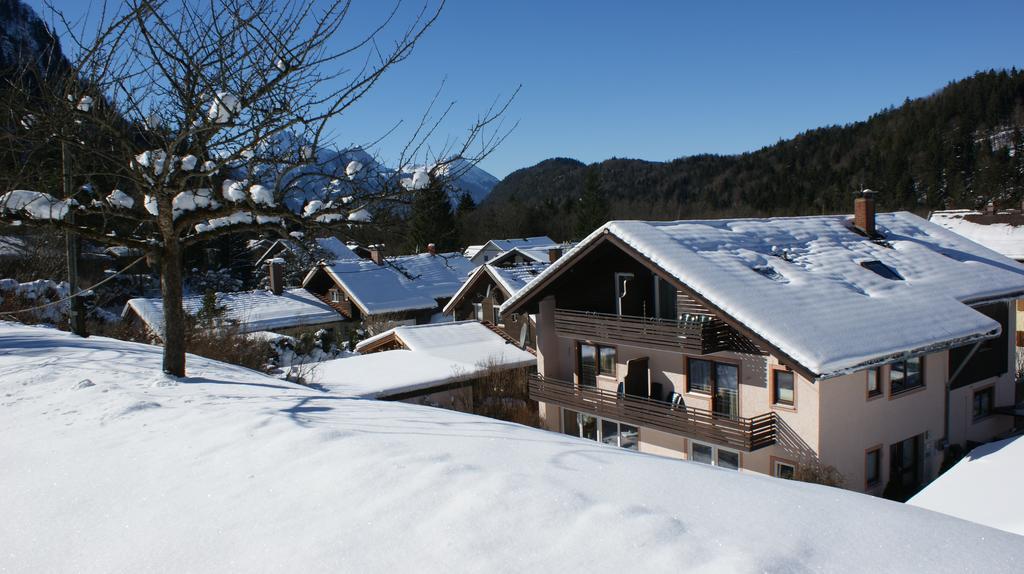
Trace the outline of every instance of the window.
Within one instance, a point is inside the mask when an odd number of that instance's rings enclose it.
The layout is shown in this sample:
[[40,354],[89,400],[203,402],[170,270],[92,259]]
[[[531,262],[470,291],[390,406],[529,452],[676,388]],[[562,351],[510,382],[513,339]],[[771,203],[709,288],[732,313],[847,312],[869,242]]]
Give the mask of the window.
[[715,369],[714,391],[712,403],[712,409],[715,414],[731,417],[738,417],[738,367],[735,365],[715,362]]
[[778,461],[774,461],[774,476],[785,479],[790,480],[794,479],[796,471],[795,465],[786,462]]
[[922,363],[922,357],[914,357],[906,360],[893,364],[890,371],[890,394],[893,395],[923,386],[924,385]]
[[691,358],[687,360],[687,392],[703,393],[712,395],[712,409],[715,414],[733,417],[738,415],[738,366],[731,364]]
[[773,404],[778,405],[793,406],[795,402],[794,375],[792,371],[773,370],[772,374],[773,378]]
[[703,464],[707,464],[733,470],[739,470],[740,466],[740,455],[738,452],[724,449],[713,445],[692,441],[689,460]]
[[656,318],[671,320],[678,320],[677,307],[677,291],[673,285],[667,281],[661,279],[658,275],[654,275],[654,309]]
[[339,291],[335,289],[330,290],[331,297],[331,301],[335,303],[340,303],[341,299]]
[[474,315],[475,320],[483,322],[483,310],[482,303],[473,303]]
[[688,362],[687,375],[687,391],[710,394],[712,389],[711,374],[711,367],[713,363],[711,361],[696,359],[690,359]]
[[600,442],[634,451],[638,450],[639,429],[635,426],[598,417],[584,413],[580,413],[567,409],[563,409],[563,433],[569,435]]
[[877,260],[870,261],[865,261],[860,263],[861,266],[871,271],[884,278],[891,280],[903,280],[903,277],[896,271],[887,265]]
[[579,343],[579,384],[586,386],[596,386],[596,379],[597,375],[610,376],[615,376],[616,366],[616,348],[585,343]]
[[881,479],[880,473],[881,463],[881,447],[876,447],[866,452],[865,467],[865,479],[867,487],[871,487],[880,483]]
[[988,387],[974,392],[973,397],[973,419],[976,420],[982,419],[990,415],[992,411],[994,400],[994,387]]
[[895,482],[900,489],[913,490],[920,486],[921,480],[923,460],[921,446],[921,434],[890,446],[890,482]]
[[881,380],[881,368],[875,368],[867,371],[867,395],[869,398],[878,396],[882,393]]

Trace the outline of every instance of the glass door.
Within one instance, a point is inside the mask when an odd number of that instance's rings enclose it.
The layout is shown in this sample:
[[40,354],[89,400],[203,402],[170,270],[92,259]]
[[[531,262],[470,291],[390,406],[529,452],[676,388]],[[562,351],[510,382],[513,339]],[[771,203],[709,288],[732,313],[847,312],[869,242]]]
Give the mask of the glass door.
[[734,365],[715,362],[715,379],[713,401],[713,412],[717,415],[732,417],[738,417],[738,368]]

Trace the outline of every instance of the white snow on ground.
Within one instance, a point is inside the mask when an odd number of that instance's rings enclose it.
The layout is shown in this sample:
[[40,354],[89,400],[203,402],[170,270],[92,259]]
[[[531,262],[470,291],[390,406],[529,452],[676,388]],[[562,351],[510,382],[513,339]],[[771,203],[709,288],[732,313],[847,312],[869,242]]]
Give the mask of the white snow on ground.
[[[331,307],[303,289],[287,289],[280,296],[265,290],[217,293],[217,304],[226,307],[223,320],[237,322],[242,332],[271,330],[307,325],[314,325],[340,321],[344,318]],[[154,333],[163,334],[163,319],[162,300],[158,298],[132,298],[125,305],[123,316],[130,310],[134,311]],[[186,314],[195,315],[202,307],[202,295],[184,297],[183,304]]]
[[983,445],[975,448],[962,460],[927,486],[910,500],[909,504],[932,510],[1024,536],[1024,503],[1020,491],[1020,482],[1024,472],[1024,441],[1020,436]]
[[[959,234],[1007,257],[1017,260],[1024,260],[1024,224],[1015,225],[1007,222],[985,221],[997,217],[987,216],[980,211],[963,210],[934,211],[929,217],[930,221]],[[1005,212],[998,214],[1009,220],[1015,219]],[[1017,219],[1024,220],[1019,213]]]
[[[572,254],[587,247],[607,232],[616,236],[748,328],[815,373],[828,377],[883,362],[906,353],[922,353],[992,336],[1000,325],[962,302],[1015,298],[1024,292],[1024,266],[908,212],[878,213],[877,226],[887,239],[889,247],[869,240],[850,229],[850,216],[832,216],[660,222],[612,221],[598,229],[569,253],[551,265],[530,285],[536,285],[572,260]],[[902,276],[900,280],[887,279],[860,264],[876,260]],[[528,286],[503,304],[504,313],[532,290]]]
[[825,571],[830,572],[1019,572],[1024,566],[1024,538],[917,508],[835,489],[739,473],[632,452],[522,426],[429,407],[341,398],[298,387],[240,368],[189,356],[190,377],[174,381],[159,374],[160,348],[97,337],[82,339],[50,329],[1,323],[0,332],[0,538],[0,572],[246,572],[250,571],[441,572],[681,572]]
[[408,349],[377,352],[353,357],[321,362],[313,376],[314,382],[333,393],[369,398],[383,397],[473,379],[486,372],[489,367],[510,368],[536,366],[536,356],[519,348],[477,321],[462,321],[397,327],[363,341],[356,347],[356,351],[364,351],[368,345],[390,336],[396,337]]

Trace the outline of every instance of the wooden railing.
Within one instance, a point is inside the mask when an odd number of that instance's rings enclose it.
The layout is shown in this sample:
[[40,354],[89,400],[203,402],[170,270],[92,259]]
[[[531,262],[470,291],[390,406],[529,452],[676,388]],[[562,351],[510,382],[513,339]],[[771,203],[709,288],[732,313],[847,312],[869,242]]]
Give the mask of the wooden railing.
[[617,342],[628,342],[675,351],[685,350],[697,353],[703,353],[703,334],[705,326],[713,319],[708,315],[688,321],[682,321],[624,316],[610,314],[558,309],[554,313],[555,330],[560,336]]
[[682,405],[675,406],[663,401],[617,393],[592,387],[582,387],[570,382],[548,378],[536,374],[531,376],[529,386],[530,398],[537,401],[554,404],[584,413],[605,417],[637,426],[641,426],[700,440],[748,452],[774,444],[776,439],[776,421],[774,411],[750,418],[732,417]]
[[628,343],[678,352],[705,354],[726,350],[750,353],[760,353],[758,348],[728,325],[713,315],[687,315],[685,319],[674,320],[628,316],[593,312],[557,309],[554,314],[555,329],[558,334],[569,338]]

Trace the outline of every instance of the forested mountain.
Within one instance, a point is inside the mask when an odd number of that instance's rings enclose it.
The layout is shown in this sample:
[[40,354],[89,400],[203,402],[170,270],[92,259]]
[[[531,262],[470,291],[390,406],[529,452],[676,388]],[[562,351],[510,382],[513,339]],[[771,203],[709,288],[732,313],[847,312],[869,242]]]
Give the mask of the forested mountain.
[[576,219],[594,210],[580,203],[594,202],[593,194],[584,195],[584,181],[592,173],[612,218],[672,219],[735,216],[786,215],[850,212],[853,192],[865,187],[879,191],[880,209],[922,212],[943,207],[978,207],[992,200],[1003,206],[1021,202],[1024,182],[1024,71],[1007,71],[987,71],[953,83],[931,95],[880,111],[866,120],[846,125],[818,128],[753,152],[730,156],[700,155],[662,162],[615,158],[591,165],[559,157],[509,174],[478,208],[471,236],[478,241],[490,237],[547,234],[559,239],[573,238]]

